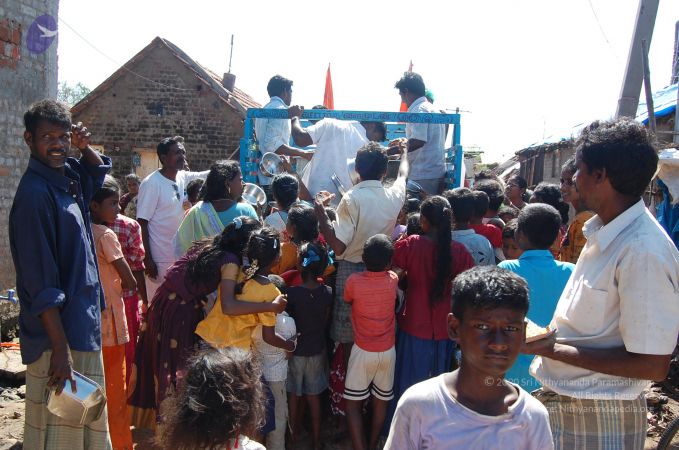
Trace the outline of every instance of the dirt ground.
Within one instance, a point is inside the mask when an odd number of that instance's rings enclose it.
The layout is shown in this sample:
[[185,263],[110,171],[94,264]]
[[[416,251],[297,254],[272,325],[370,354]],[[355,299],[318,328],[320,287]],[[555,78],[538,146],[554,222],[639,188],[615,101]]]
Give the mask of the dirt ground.
[[647,395],[647,405],[649,409],[648,416],[648,421],[649,425],[645,447],[645,450],[652,450],[656,449],[659,440],[667,425],[675,418],[679,415],[679,397],[675,396],[673,399],[672,394],[659,385],[654,385],[651,390]]
[[[22,448],[24,415],[24,403],[22,386],[18,386],[6,383],[0,380],[0,450],[14,450]],[[649,429],[646,441],[645,450],[654,450],[666,425],[674,418],[679,416],[679,402],[659,387],[654,387],[649,395]],[[322,440],[325,450],[351,450],[351,445],[346,432],[342,432],[332,421],[328,420],[322,427]],[[153,445],[151,434],[133,430],[133,436],[136,450],[159,450],[160,448]],[[289,450],[311,450],[312,448],[310,436],[305,432],[297,444]]]
[[23,399],[15,400],[9,400],[0,396],[0,450],[15,449],[22,449],[23,435],[24,413],[25,405]]

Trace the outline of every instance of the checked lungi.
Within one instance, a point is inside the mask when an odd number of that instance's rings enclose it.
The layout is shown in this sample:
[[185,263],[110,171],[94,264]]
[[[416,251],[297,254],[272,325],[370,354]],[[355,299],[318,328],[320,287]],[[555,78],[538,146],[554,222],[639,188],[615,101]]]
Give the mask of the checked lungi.
[[647,409],[645,399],[643,395],[633,400],[603,400],[581,399],[560,395],[552,391],[546,391],[542,388],[532,393],[549,411],[550,425],[556,450],[576,449],[599,450],[644,450],[647,426]]
[[[63,420],[48,411],[45,401],[45,393],[52,350],[45,350],[38,360],[28,365],[26,375],[26,394],[24,436],[23,449],[52,449],[89,450],[112,449],[109,435],[106,409],[102,414],[100,418],[89,425],[79,426]],[[74,370],[97,383],[105,389],[103,361],[101,351],[83,352],[71,350]]]
[[330,338],[334,341],[340,343],[350,343],[354,342],[354,335],[351,320],[351,305],[344,301],[344,288],[347,280],[351,274],[365,270],[365,265],[362,263],[354,263],[347,261],[339,260],[336,279],[336,288],[330,332]]

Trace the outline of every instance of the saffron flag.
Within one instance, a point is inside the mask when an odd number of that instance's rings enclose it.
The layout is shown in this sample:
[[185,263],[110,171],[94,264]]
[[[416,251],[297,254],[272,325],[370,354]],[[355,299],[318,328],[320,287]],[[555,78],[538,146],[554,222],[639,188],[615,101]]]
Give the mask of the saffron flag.
[[[408,107],[405,102],[401,102],[399,112],[407,112],[408,108]],[[413,71],[413,64],[411,59],[408,71],[408,73],[412,73]]]
[[325,89],[324,95],[323,104],[327,109],[332,110],[334,109],[334,102],[332,82],[331,76],[330,65],[329,63],[326,76]]

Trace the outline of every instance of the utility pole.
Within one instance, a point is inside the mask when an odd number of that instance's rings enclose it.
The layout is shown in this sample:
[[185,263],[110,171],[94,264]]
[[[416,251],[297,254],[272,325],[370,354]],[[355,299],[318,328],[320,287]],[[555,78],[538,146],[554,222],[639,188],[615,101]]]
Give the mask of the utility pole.
[[679,81],[679,20],[675,24],[675,33],[674,48],[672,70],[672,75],[670,85],[675,84]]
[[616,113],[616,118],[625,117],[635,117],[639,101],[643,78],[642,61],[642,52],[641,41],[644,40],[650,45],[658,9],[659,0],[640,0],[626,68]]

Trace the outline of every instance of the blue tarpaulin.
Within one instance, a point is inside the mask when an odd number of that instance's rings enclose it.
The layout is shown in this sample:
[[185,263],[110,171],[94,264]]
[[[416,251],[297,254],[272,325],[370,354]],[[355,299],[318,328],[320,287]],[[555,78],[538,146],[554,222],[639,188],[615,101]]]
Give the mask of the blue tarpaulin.
[[[678,84],[674,84],[666,87],[659,91],[653,94],[653,101],[654,111],[656,118],[662,117],[671,114],[675,111],[677,102],[677,92]],[[640,121],[645,124],[648,122],[648,117],[647,106],[644,96],[641,97],[637,111],[636,120]]]
[[[658,91],[653,94],[654,111],[657,118],[671,114],[676,110],[678,84],[674,84],[666,87]],[[580,131],[590,122],[586,122],[562,129],[545,138],[542,142],[535,142],[527,147],[533,147],[560,142],[579,135]],[[648,120],[647,106],[642,90],[642,96],[637,111],[636,120],[646,124]]]

